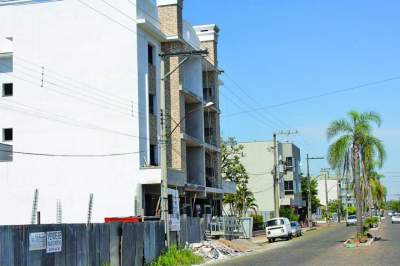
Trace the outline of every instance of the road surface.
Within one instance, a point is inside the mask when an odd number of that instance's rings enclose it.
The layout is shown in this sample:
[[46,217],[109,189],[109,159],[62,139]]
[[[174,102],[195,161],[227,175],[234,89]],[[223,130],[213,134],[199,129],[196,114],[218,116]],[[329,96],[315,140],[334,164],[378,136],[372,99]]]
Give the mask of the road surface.
[[335,224],[325,228],[307,233],[305,236],[289,241],[282,241],[269,244],[266,250],[252,254],[239,257],[217,264],[218,265],[236,266],[286,265],[314,265],[318,266],[327,265],[344,265],[348,266],[355,265],[400,265],[400,224],[391,224],[390,217],[387,222],[382,225],[382,229],[374,234],[382,237],[382,240],[373,243],[372,247],[367,247],[351,249],[342,247],[344,240],[355,233],[356,228]]

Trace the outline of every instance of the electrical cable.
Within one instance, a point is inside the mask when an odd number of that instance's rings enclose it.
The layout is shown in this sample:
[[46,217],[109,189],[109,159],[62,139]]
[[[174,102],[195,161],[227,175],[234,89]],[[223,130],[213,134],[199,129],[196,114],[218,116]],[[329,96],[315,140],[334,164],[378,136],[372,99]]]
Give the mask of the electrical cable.
[[343,89],[333,90],[325,93],[304,97],[299,98],[288,101],[257,108],[248,109],[248,110],[241,112],[233,113],[225,115],[223,116],[230,117],[235,116],[259,110],[265,110],[279,107],[297,103],[311,100],[329,96],[359,89],[368,87],[385,83],[396,80],[400,80],[400,76],[396,76],[394,77],[388,78],[374,81],[365,83],[359,85],[346,88]]
[[137,154],[142,152],[143,151],[132,152],[120,153],[100,154],[61,154],[45,153],[41,153],[29,152],[4,150],[0,149],[0,152],[8,153],[25,155],[34,156],[53,157],[72,157],[81,158],[88,157],[86,158],[106,157],[123,156]]

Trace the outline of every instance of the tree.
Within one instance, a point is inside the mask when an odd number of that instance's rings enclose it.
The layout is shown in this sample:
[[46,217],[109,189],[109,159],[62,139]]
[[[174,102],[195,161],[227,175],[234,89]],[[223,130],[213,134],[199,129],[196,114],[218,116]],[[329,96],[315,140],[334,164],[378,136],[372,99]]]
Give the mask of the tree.
[[330,215],[331,218],[334,213],[338,213],[336,214],[339,215],[344,212],[343,206],[341,200],[330,200],[328,204]]
[[389,201],[387,205],[388,205],[388,209],[393,211],[396,212],[400,212],[400,200],[391,200],[393,201]]
[[[348,114],[348,119],[341,119],[333,121],[327,129],[327,135],[328,141],[334,140],[328,150],[328,160],[332,168],[337,170],[346,169],[346,164],[351,164],[352,175],[354,182],[355,195],[356,199],[357,219],[357,232],[363,234],[363,209],[364,201],[362,184],[368,184],[365,182],[366,174],[366,168],[368,163],[377,158],[379,162],[383,162],[384,157],[383,148],[381,141],[372,135],[372,122],[380,127],[381,121],[380,116],[374,112],[369,112],[359,113],[351,110]],[[362,182],[361,177],[362,170],[364,174]]]
[[[318,207],[320,206],[320,202],[317,196],[318,194],[318,182],[315,178],[314,180],[311,176],[311,181],[310,185],[311,191],[311,209],[312,213],[315,213]],[[306,207],[302,209],[307,211],[308,207],[308,177],[304,175],[301,179],[301,181],[302,199],[306,202]],[[306,214],[305,212],[303,216],[307,215]]]
[[258,206],[257,205],[255,200],[254,195],[248,188],[248,183],[249,177],[243,165],[240,161],[243,156],[243,146],[238,144],[234,138],[228,138],[227,140],[222,142],[222,149],[221,168],[222,176],[225,180],[235,182],[237,187],[236,193],[227,195],[224,196],[224,203],[228,205],[231,214],[237,216],[245,216],[250,209],[256,212]]

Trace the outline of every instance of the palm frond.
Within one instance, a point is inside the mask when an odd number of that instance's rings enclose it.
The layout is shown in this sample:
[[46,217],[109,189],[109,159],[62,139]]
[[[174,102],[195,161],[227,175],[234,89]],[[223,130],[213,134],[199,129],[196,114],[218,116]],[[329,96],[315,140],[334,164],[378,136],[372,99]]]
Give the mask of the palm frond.
[[345,159],[349,151],[352,144],[352,136],[350,135],[344,135],[338,139],[333,143],[329,146],[328,153],[327,158],[328,156],[328,161],[332,168],[335,169],[340,169],[343,165]]
[[350,123],[344,119],[338,119],[340,120],[336,120],[331,123],[327,130],[327,136],[328,140],[330,140],[340,134],[349,134],[353,131],[352,127]]

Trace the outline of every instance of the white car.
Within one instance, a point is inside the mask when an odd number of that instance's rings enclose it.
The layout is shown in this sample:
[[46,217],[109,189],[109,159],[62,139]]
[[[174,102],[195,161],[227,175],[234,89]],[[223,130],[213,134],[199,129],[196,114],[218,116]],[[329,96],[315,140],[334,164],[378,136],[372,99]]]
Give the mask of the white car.
[[355,215],[349,215],[347,219],[346,224],[348,226],[352,225],[356,225],[357,223],[357,216]]
[[292,234],[290,222],[288,218],[282,217],[277,218],[271,219],[266,222],[266,234],[267,238],[270,243],[275,241],[278,238],[289,240],[292,239]]
[[389,217],[392,217],[393,216],[393,212],[391,211],[389,211],[388,214]]
[[391,218],[392,224],[395,223],[400,223],[400,214],[396,214],[398,215],[393,215]]

